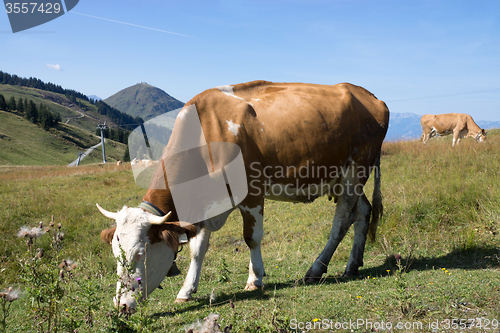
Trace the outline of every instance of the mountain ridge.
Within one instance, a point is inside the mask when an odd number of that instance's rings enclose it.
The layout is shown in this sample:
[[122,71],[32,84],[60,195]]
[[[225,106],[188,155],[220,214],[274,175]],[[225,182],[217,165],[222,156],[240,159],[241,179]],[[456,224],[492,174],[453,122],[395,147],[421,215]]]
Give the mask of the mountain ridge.
[[109,105],[117,109],[134,117],[140,117],[146,120],[148,120],[157,116],[183,107],[184,103],[176,99],[161,89],[143,82],[131,86],[123,89],[103,100]]

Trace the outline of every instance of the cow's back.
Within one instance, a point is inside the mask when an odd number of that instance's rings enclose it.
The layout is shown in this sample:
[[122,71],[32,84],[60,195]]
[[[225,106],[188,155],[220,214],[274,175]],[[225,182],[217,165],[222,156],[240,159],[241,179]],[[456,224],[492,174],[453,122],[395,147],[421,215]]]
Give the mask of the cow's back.
[[422,116],[421,121],[422,127],[435,128],[437,132],[441,134],[445,134],[453,131],[458,128],[460,131],[467,126],[469,116],[467,114],[459,113],[448,113],[446,114],[442,114],[434,115],[430,114]]
[[363,88],[346,83],[331,86],[296,83],[272,83],[261,80],[242,84],[211,89],[200,94],[187,103],[196,105],[207,142],[234,142],[240,146],[245,157],[265,164],[300,167],[308,161],[313,161],[319,165],[344,165],[346,160],[350,158],[364,165],[371,163],[380,148],[388,127],[389,112],[385,104]]

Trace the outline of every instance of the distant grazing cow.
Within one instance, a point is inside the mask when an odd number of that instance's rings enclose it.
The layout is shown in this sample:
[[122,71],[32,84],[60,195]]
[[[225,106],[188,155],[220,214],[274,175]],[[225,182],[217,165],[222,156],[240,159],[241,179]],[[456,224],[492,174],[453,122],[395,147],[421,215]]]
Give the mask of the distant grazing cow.
[[155,163],[156,163],[156,161],[152,161],[147,159],[139,159],[135,158],[131,161],[131,165],[135,165],[141,167],[146,167],[150,166]]
[[[260,246],[263,235],[264,198],[294,202],[311,202],[325,193],[337,202],[331,233],[324,249],[305,275],[306,282],[318,281],[326,271],[332,255],[352,224],[354,225],[354,243],[349,261],[344,272],[345,276],[357,275],[359,266],[363,266],[363,255],[367,234],[374,238],[383,207],[380,189],[380,162],[381,146],[388,128],[389,112],[385,103],[363,88],[346,83],[331,86],[296,83],[276,83],[256,81],[247,83],[210,89],[198,95],[188,102],[178,116],[169,143],[164,151],[179,151],[178,145],[190,140],[195,147],[198,143],[196,136],[187,130],[187,119],[199,119],[208,150],[200,150],[199,159],[209,161],[201,175],[211,175],[220,170],[213,154],[217,143],[231,143],[240,147],[246,175],[243,181],[248,187],[248,194],[230,209],[210,218],[194,224],[182,223],[180,206],[185,202],[173,202],[174,185],[179,187],[179,182],[163,179],[165,167],[176,170],[182,177],[193,165],[182,158],[174,159],[174,165],[168,165],[169,159],[164,155],[151,185],[138,208],[123,207],[119,212],[109,212],[97,205],[102,214],[116,221],[116,227],[102,231],[101,238],[112,245],[114,256],[119,258],[122,248],[128,261],[134,263],[135,270],[129,280],[128,291],[117,295],[115,305],[131,310],[136,307],[137,278],[141,276],[142,286],[149,293],[159,286],[164,277],[178,273],[174,260],[181,234],[189,239],[191,262],[184,284],[177,296],[177,302],[188,301],[197,290],[202,264],[209,245],[210,233],[221,229],[232,210],[239,209],[243,219],[243,237],[250,250],[249,274],[245,290],[254,290],[263,286],[264,268]],[[215,196],[215,189],[201,187],[189,193],[192,205]],[[375,178],[372,205],[362,190],[373,168]],[[206,207],[211,213],[224,203],[217,201]],[[226,168],[223,180],[232,182],[230,170]],[[125,279],[122,264],[118,261],[118,275]],[[147,255],[147,276],[145,265]]]
[[118,166],[122,165],[122,161],[117,161],[117,166]]
[[459,113],[450,113],[448,114],[433,115],[429,114],[422,116],[421,120],[422,132],[421,139],[425,145],[433,136],[438,135],[442,136],[446,135],[453,134],[453,139],[452,146],[459,143],[461,138],[472,137],[478,142],[482,142],[486,140],[487,133],[476,124],[470,115]]

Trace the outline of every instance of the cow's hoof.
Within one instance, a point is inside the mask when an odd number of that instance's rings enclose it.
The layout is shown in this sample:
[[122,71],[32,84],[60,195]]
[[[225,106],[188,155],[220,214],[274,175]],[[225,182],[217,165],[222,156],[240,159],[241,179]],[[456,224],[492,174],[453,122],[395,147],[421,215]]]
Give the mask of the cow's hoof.
[[303,283],[310,284],[314,284],[319,282],[321,278],[322,277],[318,277],[308,276],[306,275],[303,279]]
[[175,303],[185,303],[191,300],[189,299],[191,298],[176,298]]
[[308,270],[308,271],[303,279],[303,282],[306,283],[318,283],[320,280],[323,274],[326,273],[326,269],[325,268],[325,272],[314,272],[312,268]]
[[358,269],[353,269],[355,270],[348,270],[350,271],[346,270],[343,274],[342,277],[349,278],[353,277],[357,277],[359,274]]
[[252,291],[257,290],[263,287],[261,286],[256,285],[253,283],[247,283],[246,287],[243,289],[246,291]]

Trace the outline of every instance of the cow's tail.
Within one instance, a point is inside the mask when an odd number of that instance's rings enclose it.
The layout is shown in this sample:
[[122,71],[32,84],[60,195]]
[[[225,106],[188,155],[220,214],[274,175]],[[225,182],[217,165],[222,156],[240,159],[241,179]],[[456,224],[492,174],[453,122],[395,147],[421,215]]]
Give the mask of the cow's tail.
[[380,163],[381,151],[379,151],[377,155],[375,163],[374,178],[374,189],[372,199],[372,213],[371,220],[369,226],[368,234],[371,241],[375,241],[377,228],[379,223],[379,221],[383,214],[383,209],[381,189],[381,176]]

